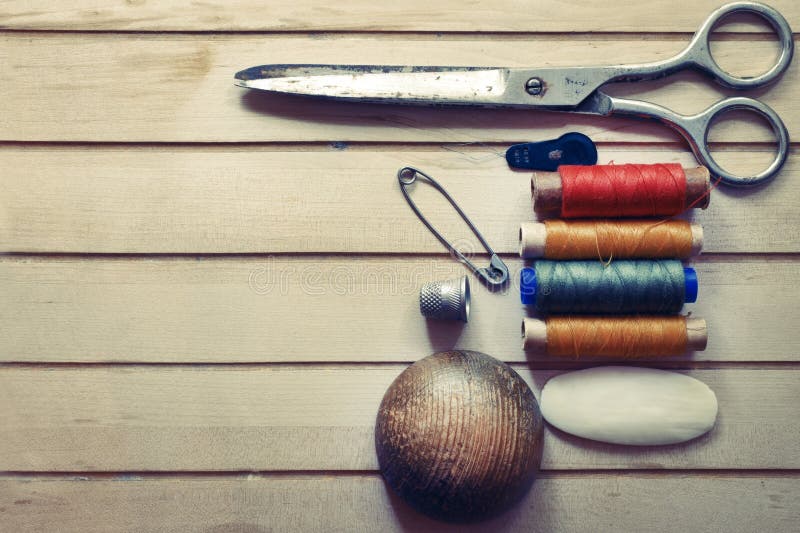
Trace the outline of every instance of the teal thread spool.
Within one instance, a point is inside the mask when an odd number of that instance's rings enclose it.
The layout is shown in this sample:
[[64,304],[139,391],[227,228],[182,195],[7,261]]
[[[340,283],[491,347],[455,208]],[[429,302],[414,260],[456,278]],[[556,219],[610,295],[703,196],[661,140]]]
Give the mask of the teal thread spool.
[[522,269],[520,287],[522,303],[535,306],[539,313],[669,314],[679,312],[685,302],[696,302],[698,285],[696,273],[693,268],[684,268],[681,262],[676,260],[616,260],[608,264],[597,261],[557,261],[541,260],[535,262],[533,268]]

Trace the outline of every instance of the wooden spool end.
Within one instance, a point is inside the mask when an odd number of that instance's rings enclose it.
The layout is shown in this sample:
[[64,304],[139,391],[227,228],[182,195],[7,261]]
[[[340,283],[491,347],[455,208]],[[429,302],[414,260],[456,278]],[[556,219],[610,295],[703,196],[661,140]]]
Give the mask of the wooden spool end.
[[707,324],[705,319],[700,318],[686,317],[687,343],[687,351],[702,351],[706,349],[708,337]]
[[704,241],[704,233],[702,225],[698,224],[691,224],[690,227],[692,238],[692,244],[690,254],[692,256],[700,255],[701,254]]
[[710,190],[711,186],[710,173],[706,167],[701,166],[693,168],[685,168],[684,170],[686,177],[686,207],[691,206],[694,208],[706,209],[710,201]]
[[556,217],[560,216],[562,204],[562,183],[560,174],[557,172],[534,172],[531,179],[531,186],[533,206],[534,212],[541,217],[545,218]]
[[546,353],[547,343],[547,328],[545,320],[530,318],[523,318],[521,330],[523,341],[523,349],[526,351],[533,351],[541,353]]
[[524,222],[520,224],[519,241],[519,253],[522,258],[539,258],[544,256],[547,234],[546,225],[541,222]]

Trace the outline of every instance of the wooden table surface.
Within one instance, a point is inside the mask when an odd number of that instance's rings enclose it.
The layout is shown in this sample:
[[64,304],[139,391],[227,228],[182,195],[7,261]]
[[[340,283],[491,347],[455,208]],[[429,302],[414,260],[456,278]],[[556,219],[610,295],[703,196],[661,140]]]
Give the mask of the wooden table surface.
[[[423,282],[464,274],[404,203],[394,176],[402,165],[417,165],[441,180],[516,274],[523,263],[516,257],[518,224],[531,218],[529,174],[509,171],[501,155],[510,143],[551,138],[573,129],[598,141],[601,162],[695,162],[684,143],[664,127],[642,122],[507,110],[419,109],[298,100],[247,92],[231,83],[236,70],[261,63],[347,63],[473,65],[566,65],[657,60],[676,53],[718,2],[714,0],[597,3],[439,0],[324,2],[320,0],[99,1],[6,0],[0,8],[0,272],[0,530],[92,532],[434,531],[449,529],[415,513],[390,493],[378,473],[373,441],[373,421],[385,387],[412,361],[452,346],[482,351],[508,362],[538,391],[551,375],[590,364],[523,353],[518,328],[523,312],[513,287],[504,294],[490,294],[474,283],[473,320],[465,327],[429,325],[418,315],[416,293]],[[692,262],[700,274],[700,300],[686,310],[709,321],[708,350],[650,364],[687,373],[709,384],[719,399],[719,418],[713,432],[685,445],[641,448],[601,445],[547,429],[541,476],[520,506],[490,522],[466,529],[486,531],[798,531],[800,524],[800,319],[797,280],[800,269],[800,164],[795,143],[786,167],[774,182],[754,191],[716,189],[708,209],[693,216],[706,227],[705,254]],[[722,64],[736,73],[756,73],[778,49],[764,25],[738,18],[721,28],[713,49]],[[719,158],[732,168],[761,169],[771,155],[770,133],[764,125],[742,116],[717,125],[712,136]],[[727,93],[700,74],[682,73],[667,81],[616,87],[613,93],[642,97],[688,113],[705,107]],[[794,138],[800,138],[800,61],[796,61],[778,85],[754,93],[781,114]],[[450,238],[465,244],[470,235],[442,201],[420,189],[417,201]],[[796,30],[800,27],[800,2],[772,0]]]

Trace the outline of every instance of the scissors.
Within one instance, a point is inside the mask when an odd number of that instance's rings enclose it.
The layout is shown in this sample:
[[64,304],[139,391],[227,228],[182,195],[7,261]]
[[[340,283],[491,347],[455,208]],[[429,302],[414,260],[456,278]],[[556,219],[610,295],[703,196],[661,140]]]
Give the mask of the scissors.
[[[776,81],[790,65],[794,50],[792,30],[784,17],[772,7],[755,2],[741,1],[725,5],[711,13],[684,50],[671,58],[651,63],[593,67],[522,68],[290,64],[263,65],[242,70],[235,75],[235,85],[265,91],[362,102],[435,106],[459,105],[501,108],[525,108],[608,116],[619,115],[653,119],[677,131],[686,139],[699,163],[708,167],[711,174],[727,185],[745,187],[758,185],[774,177],[786,160],[789,144],[788,131],[779,116],[769,106],[753,98],[733,97],[723,99],[696,115],[682,115],[650,102],[612,97],[598,89],[607,83],[658,79],[689,68],[706,72],[721,86],[741,90],[758,88]],[[734,13],[751,13],[765,19],[777,33],[781,48],[777,62],[767,71],[755,77],[736,77],[723,70],[711,56],[709,39],[711,32],[721,19]],[[719,166],[709,151],[708,132],[715,120],[731,110],[746,110],[761,116],[770,124],[778,144],[776,156],[767,168],[754,175],[735,175]]]

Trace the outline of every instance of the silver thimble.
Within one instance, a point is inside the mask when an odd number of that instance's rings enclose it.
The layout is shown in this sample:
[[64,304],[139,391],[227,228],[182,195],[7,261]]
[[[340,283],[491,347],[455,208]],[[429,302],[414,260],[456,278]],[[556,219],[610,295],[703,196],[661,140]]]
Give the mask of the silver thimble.
[[431,282],[426,284],[421,288],[419,304],[421,314],[427,318],[468,321],[470,309],[470,291],[468,279],[466,275],[460,278],[450,280]]

